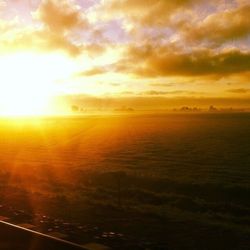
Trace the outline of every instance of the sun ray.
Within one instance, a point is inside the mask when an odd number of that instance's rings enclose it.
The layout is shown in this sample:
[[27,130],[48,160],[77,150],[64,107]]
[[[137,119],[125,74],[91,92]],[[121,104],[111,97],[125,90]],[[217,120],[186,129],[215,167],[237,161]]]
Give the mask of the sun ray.
[[17,53],[2,57],[0,63],[1,72],[0,79],[0,113],[3,115],[15,116],[30,115],[42,115],[50,113],[51,109],[50,105],[51,105],[53,97],[60,91],[57,81],[71,73],[70,61],[66,59],[62,56],[56,55],[25,53]]

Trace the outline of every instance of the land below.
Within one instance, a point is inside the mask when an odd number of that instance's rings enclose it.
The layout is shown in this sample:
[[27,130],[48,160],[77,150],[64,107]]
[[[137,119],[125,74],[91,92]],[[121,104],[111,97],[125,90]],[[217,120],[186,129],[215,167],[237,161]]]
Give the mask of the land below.
[[142,114],[134,114],[22,119],[0,119],[0,164],[0,219],[78,243],[82,245],[93,242],[115,249],[249,249],[250,235],[250,202],[249,198],[250,184],[250,114],[246,113]]

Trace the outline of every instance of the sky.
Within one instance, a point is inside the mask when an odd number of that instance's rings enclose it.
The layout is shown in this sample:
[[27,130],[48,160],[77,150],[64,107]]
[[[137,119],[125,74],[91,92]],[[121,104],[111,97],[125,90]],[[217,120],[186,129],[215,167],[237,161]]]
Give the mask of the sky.
[[[114,105],[138,105],[142,107],[162,107],[184,105],[202,105],[215,104],[227,106],[250,106],[250,17],[250,2],[245,0],[139,0],[5,0],[0,0],[0,81],[0,107],[7,112],[15,111],[17,105],[25,111],[32,105],[38,110],[45,99],[55,96],[76,96],[93,103],[103,100],[113,100]],[[13,100],[19,103],[13,106]]]

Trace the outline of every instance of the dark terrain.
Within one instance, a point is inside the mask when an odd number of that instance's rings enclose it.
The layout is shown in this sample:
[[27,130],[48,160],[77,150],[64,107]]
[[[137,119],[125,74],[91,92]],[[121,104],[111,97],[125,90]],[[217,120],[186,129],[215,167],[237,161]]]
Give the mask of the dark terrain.
[[210,113],[200,114],[141,114],[63,118],[23,119],[1,119],[0,124],[0,181],[0,214],[4,220],[81,244],[92,242],[103,244],[114,249],[220,249],[249,249],[250,237],[250,113]]

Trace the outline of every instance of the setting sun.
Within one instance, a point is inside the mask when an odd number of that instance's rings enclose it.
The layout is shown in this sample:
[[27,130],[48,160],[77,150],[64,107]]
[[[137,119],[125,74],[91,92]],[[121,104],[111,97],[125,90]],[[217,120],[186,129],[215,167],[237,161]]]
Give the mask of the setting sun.
[[0,235],[0,250],[75,250],[79,249],[130,250],[150,249],[187,250],[199,249],[244,250],[249,249],[250,235],[250,110],[250,0],[14,0],[0,0]]
[[51,108],[50,105],[54,95],[56,95],[59,91],[57,83],[62,75],[65,75],[65,69],[62,73],[61,68],[65,67],[64,61],[62,56],[52,55],[46,55],[27,53],[18,53],[4,56],[4,59],[0,61],[0,66],[2,70],[0,77],[0,114],[10,116],[33,115],[44,115],[49,113]]

